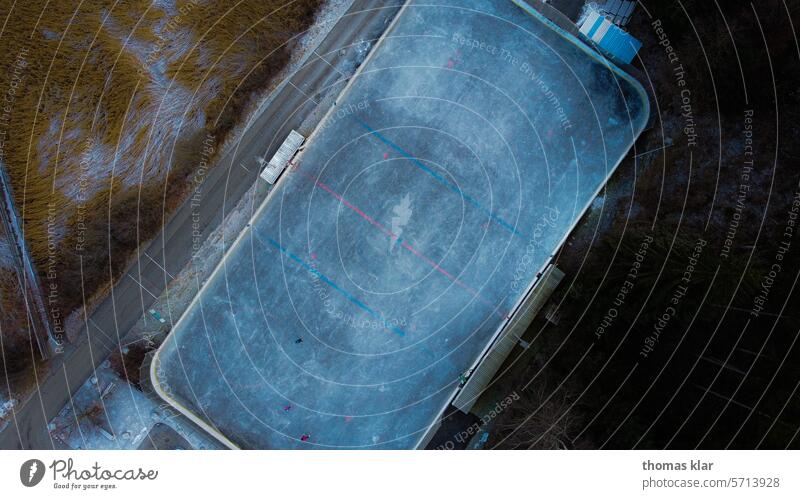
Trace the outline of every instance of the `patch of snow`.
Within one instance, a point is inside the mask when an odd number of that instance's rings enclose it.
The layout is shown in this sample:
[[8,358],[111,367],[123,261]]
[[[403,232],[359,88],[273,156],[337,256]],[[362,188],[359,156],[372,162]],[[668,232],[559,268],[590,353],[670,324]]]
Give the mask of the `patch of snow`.
[[7,398],[4,394],[0,393],[0,431],[5,428],[8,424],[11,416],[12,416],[14,408],[18,405],[18,400],[14,398]]
[[328,0],[320,9],[317,14],[314,22],[306,32],[299,38],[298,43],[300,50],[302,54],[315,47],[320,43],[338,21],[347,11],[352,5],[354,0]]
[[188,424],[162,403],[151,398],[118,377],[107,362],[96,371],[96,376],[90,377],[74,395],[71,400],[48,425],[51,436],[72,449],[96,449],[100,450],[121,449],[137,449],[148,436],[149,432],[156,423],[168,425],[189,442],[194,449],[212,449],[220,447],[213,439]]
[[6,234],[0,228],[0,268],[9,268],[14,269],[16,264],[16,258],[11,245],[12,243],[8,235]]
[[44,38],[51,41],[58,40],[61,38],[61,35],[49,29],[45,28],[41,28],[41,33]]

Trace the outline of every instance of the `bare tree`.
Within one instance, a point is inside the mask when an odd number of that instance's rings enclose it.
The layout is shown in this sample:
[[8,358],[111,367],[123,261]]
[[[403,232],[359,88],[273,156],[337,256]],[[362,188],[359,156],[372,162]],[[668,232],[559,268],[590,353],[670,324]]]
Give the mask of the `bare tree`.
[[496,425],[493,445],[500,448],[531,449],[571,449],[576,447],[572,440],[580,430],[582,417],[573,405],[575,398],[570,389],[562,387],[548,393],[546,381],[524,391],[521,397]]

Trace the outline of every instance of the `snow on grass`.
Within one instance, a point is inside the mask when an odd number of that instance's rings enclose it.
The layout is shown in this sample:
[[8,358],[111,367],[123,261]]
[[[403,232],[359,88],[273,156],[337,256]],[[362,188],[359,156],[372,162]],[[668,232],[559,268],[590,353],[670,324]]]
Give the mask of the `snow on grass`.
[[18,403],[17,399],[11,398],[7,398],[6,395],[0,392],[0,432],[8,425],[12,415],[14,409]]

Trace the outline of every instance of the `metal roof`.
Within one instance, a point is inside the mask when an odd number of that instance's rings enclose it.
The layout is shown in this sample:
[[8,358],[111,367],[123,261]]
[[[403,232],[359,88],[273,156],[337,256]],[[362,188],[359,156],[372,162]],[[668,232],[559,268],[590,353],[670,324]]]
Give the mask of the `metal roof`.
[[588,14],[580,26],[580,32],[592,41],[607,55],[616,60],[626,64],[630,63],[643,44],[639,41],[613,23],[599,12],[595,10],[591,10]]
[[636,2],[632,0],[607,0],[605,4],[599,8],[599,11],[612,22],[620,26],[624,26],[628,23],[635,8]]

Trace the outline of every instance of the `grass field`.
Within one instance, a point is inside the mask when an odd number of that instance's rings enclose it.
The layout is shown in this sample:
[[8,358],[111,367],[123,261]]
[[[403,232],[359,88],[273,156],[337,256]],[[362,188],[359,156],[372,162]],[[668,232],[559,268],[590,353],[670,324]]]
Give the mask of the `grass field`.
[[0,64],[8,70],[0,74],[0,90],[6,98],[0,113],[0,136],[3,164],[11,177],[17,209],[23,220],[26,239],[43,281],[58,285],[57,301],[65,317],[107,286],[127,265],[134,248],[154,235],[183,197],[182,179],[191,173],[209,136],[218,145],[224,141],[251,100],[289,60],[293,37],[308,28],[323,0],[255,0],[216,2],[181,0],[151,3],[145,0],[126,1],[60,2],[0,0]]

